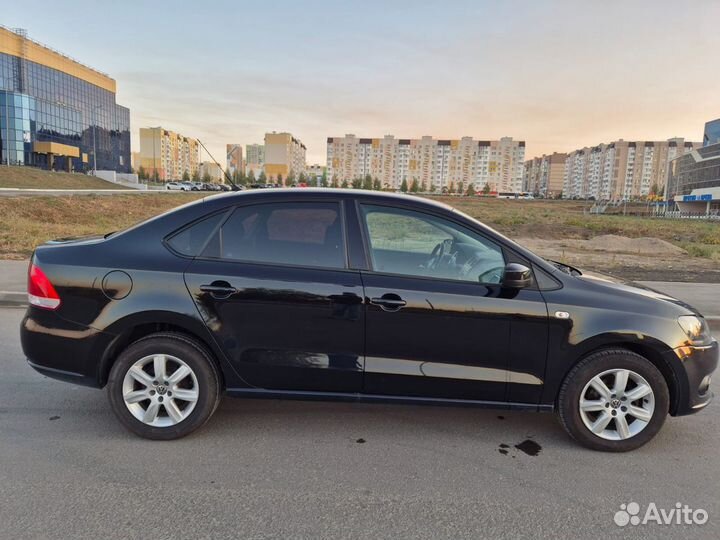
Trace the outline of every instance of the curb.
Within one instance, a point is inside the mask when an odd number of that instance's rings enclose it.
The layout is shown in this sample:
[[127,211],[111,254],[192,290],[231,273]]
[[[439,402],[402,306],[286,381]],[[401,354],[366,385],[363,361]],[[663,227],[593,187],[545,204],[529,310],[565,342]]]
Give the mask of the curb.
[[21,292],[0,291],[0,306],[7,307],[26,307],[28,304],[28,300],[27,293]]

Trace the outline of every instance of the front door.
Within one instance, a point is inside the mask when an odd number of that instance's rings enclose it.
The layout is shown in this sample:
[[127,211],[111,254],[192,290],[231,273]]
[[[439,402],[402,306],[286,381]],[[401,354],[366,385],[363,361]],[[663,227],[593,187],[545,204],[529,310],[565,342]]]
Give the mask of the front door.
[[519,344],[510,342],[519,337],[518,330],[534,325],[530,337],[540,336],[538,356],[539,367],[544,368],[547,319],[540,291],[507,291],[500,286],[506,261],[505,251],[498,243],[459,224],[432,214],[377,205],[361,205],[361,215],[369,249],[372,269],[362,273],[367,304],[366,321],[366,353],[364,389],[366,393],[506,402],[508,386],[515,383],[541,389],[542,382],[536,374],[514,370],[512,359]]
[[248,386],[267,389],[314,391],[359,392],[362,384],[364,323],[360,272],[347,270],[343,220],[339,202],[305,201],[246,205],[238,207],[221,227],[205,248],[203,255],[192,262],[185,274],[186,283],[208,327],[236,370]]

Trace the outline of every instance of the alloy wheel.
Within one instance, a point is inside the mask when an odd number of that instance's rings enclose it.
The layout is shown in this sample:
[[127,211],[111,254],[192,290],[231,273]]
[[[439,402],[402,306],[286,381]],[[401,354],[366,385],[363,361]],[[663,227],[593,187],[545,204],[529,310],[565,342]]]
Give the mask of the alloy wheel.
[[584,387],[579,400],[579,412],[584,425],[593,433],[599,437],[608,440],[623,440],[633,437],[646,428],[653,416],[655,408],[655,398],[652,388],[645,378],[632,370],[624,369],[611,369],[594,376]]
[[142,357],[128,369],[123,380],[122,393],[125,405],[135,418],[147,425],[155,427],[170,427],[182,422],[192,413],[197,403],[199,395],[199,385],[195,373],[186,363],[177,357],[165,354],[156,354]]

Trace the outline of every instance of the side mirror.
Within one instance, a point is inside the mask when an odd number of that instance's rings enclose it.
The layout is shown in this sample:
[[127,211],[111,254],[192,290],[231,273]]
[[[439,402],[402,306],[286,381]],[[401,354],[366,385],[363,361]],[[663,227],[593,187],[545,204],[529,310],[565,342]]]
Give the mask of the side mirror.
[[528,287],[532,285],[532,271],[524,265],[517,263],[508,263],[505,267],[504,274],[502,282],[502,286],[506,288],[520,289]]

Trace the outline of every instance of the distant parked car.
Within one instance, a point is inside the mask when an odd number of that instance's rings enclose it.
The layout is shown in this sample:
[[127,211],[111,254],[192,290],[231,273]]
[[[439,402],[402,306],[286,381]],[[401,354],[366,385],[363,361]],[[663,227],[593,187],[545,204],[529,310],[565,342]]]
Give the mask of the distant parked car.
[[193,183],[188,181],[184,181],[186,182],[181,182],[179,183],[181,191],[190,191],[197,190],[197,189]]
[[180,183],[172,181],[173,182],[167,182],[166,185],[166,189],[169,190],[182,190]]

